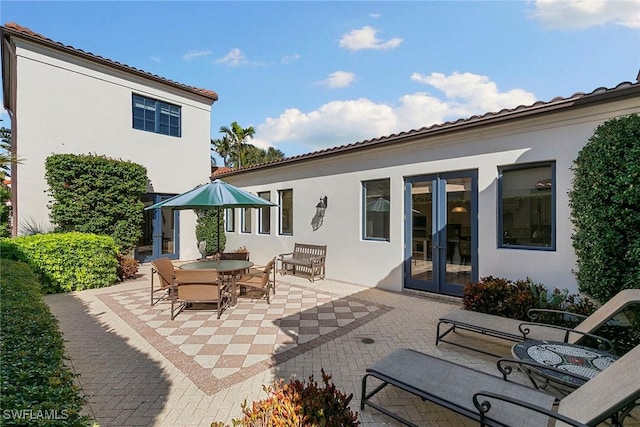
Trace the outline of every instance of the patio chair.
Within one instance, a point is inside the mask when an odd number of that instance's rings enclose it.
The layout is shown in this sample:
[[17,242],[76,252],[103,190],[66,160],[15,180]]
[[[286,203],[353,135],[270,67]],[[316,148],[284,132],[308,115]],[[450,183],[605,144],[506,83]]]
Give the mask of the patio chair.
[[[608,322],[630,305],[640,302],[640,289],[624,289],[617,294],[588,317],[561,311],[541,309],[533,309],[529,311],[529,318],[536,320],[540,313],[560,315],[584,319],[575,328],[569,328],[541,323],[529,322],[461,309],[453,310],[440,318],[437,326],[436,345],[440,342],[444,342],[491,355],[497,356],[481,349],[443,339],[451,332],[455,332],[456,328],[517,342],[526,339],[532,339],[556,341],[577,344],[587,337],[594,339],[602,349],[613,352],[613,344],[605,338],[593,334],[596,330]],[[447,329],[441,332],[441,325],[452,325]]]
[[[536,427],[549,425],[549,421],[557,420],[572,426],[593,426],[610,419],[613,426],[621,426],[624,419],[633,408],[640,397],[640,345],[636,347],[592,379],[560,400],[553,395],[508,380],[507,376],[516,370],[504,369],[499,366],[502,378],[409,349],[398,349],[367,369],[362,381],[361,410],[367,405],[409,426],[414,424],[376,403],[371,402],[371,398],[388,385],[394,386],[488,426],[509,426]],[[383,383],[367,393],[367,377],[375,377]]]
[[273,281],[271,278],[272,272],[274,272],[276,257],[268,262],[262,271],[253,269],[247,274],[242,275],[239,279],[236,280],[236,286],[242,288],[242,287],[249,288],[257,291],[260,297],[265,296],[268,304],[270,304],[270,294],[275,286],[275,274]]
[[[163,257],[152,261],[151,276],[151,306],[163,300],[169,299],[171,295],[171,290],[175,279],[174,266],[169,258]],[[155,288],[154,283],[154,276],[157,276],[160,285],[159,288]],[[155,296],[158,292],[161,296]]]
[[176,316],[186,308],[195,304],[209,304],[214,305],[217,311],[217,318],[220,319],[222,312],[230,305],[231,297],[228,286],[224,281],[220,280],[216,271],[208,270],[176,270],[174,283],[172,288],[171,307],[171,320],[174,320]]

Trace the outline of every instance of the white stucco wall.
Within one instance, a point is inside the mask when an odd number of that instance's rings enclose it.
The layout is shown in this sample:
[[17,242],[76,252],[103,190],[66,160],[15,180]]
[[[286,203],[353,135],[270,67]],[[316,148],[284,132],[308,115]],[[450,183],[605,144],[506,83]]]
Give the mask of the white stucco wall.
[[[210,173],[210,124],[211,102],[199,96],[105,66],[27,42],[16,40],[17,74],[16,130],[18,155],[24,161],[18,167],[18,209],[19,221],[28,220],[37,223],[48,223],[48,197],[45,192],[48,188],[44,178],[46,157],[54,153],[96,154],[134,162],[146,166],[151,185],[150,192],[169,193],[180,193],[207,181]],[[132,129],[132,92],[181,106],[182,134],[180,138]],[[181,214],[180,244],[183,258],[194,258],[198,256],[195,234],[195,215],[189,211]]]
[[[577,288],[572,270],[575,266],[575,257],[571,244],[572,227],[567,193],[571,185],[571,166],[579,151],[599,124],[613,117],[640,111],[640,99],[629,100],[475,129],[380,149],[370,149],[354,153],[302,162],[293,165],[233,175],[222,179],[252,192],[271,191],[272,200],[278,202],[277,190],[293,189],[294,236],[278,236],[278,208],[272,208],[271,235],[257,235],[257,211],[253,211],[252,234],[239,233],[239,214],[236,210],[236,233],[227,233],[227,251],[243,245],[249,249],[252,261],[262,263],[279,253],[291,251],[295,242],[328,245],[327,277],[347,282],[399,291],[403,289],[404,233],[404,177],[471,169],[478,170],[478,261],[479,277],[490,275],[515,279],[531,278],[535,282],[576,292]],[[497,184],[498,166],[551,160],[556,162],[556,200],[557,248],[554,252],[516,249],[497,249]],[[362,205],[361,181],[391,178],[390,242],[362,240]],[[320,197],[328,197],[328,206],[322,227],[313,232],[310,223]]]

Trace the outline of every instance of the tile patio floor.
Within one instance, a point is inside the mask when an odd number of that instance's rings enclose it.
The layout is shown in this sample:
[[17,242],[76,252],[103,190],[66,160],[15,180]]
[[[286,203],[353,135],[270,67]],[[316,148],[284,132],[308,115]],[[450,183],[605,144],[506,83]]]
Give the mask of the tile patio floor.
[[[448,344],[434,345],[438,317],[461,304],[458,299],[435,299],[412,293],[396,293],[326,280],[311,283],[305,279],[277,275],[277,292],[270,305],[263,300],[239,299],[238,305],[229,309],[218,319],[215,311],[194,310],[184,311],[171,322],[169,301],[149,306],[149,281],[150,265],[141,265],[140,278],[113,287],[45,297],[63,332],[69,363],[80,376],[79,381],[90,402],[86,411],[103,426],[208,426],[214,421],[230,422],[241,415],[241,402],[265,398],[262,386],[280,378],[321,379],[321,369],[332,375],[334,384],[343,392],[355,394],[351,406],[359,412],[362,426],[394,426],[398,423],[370,408],[359,410],[361,380],[365,368],[399,347],[411,348],[495,374],[495,359]],[[378,395],[379,402],[419,425],[449,426],[474,425],[470,420],[392,387],[387,387]],[[472,341],[491,351],[509,356],[511,346],[505,341],[481,339],[475,333]],[[364,338],[374,339],[372,344],[363,343]],[[466,337],[459,333],[455,338],[465,341]]]

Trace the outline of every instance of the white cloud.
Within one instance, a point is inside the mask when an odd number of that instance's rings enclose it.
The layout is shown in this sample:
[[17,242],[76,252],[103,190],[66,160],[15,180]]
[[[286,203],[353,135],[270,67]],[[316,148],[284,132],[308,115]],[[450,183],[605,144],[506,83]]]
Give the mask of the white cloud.
[[354,73],[343,71],[337,71],[332,73],[324,80],[319,83],[327,86],[333,88],[342,88],[348,86],[355,81],[356,77]]
[[209,54],[213,53],[209,50],[201,50],[199,51],[189,51],[182,56],[183,60],[188,61],[189,61],[195,58],[211,55]]
[[151,61],[158,62],[158,63],[161,62],[160,58],[155,56],[150,56],[149,58]]
[[463,116],[498,110],[505,108],[511,108],[521,105],[529,105],[536,101],[533,94],[517,88],[507,92],[500,92],[495,83],[491,81],[489,77],[470,73],[454,73],[449,76],[439,73],[433,73],[427,76],[419,73],[413,73],[411,79],[417,82],[429,85],[443,91],[448,101],[449,109]]
[[369,49],[386,50],[398,47],[403,41],[401,38],[393,38],[386,41],[379,40],[376,36],[378,30],[375,29],[369,26],[364,26],[363,28],[354,30],[347,34],[343,35],[339,43],[340,47],[353,51],[356,51],[364,49]]
[[610,24],[634,28],[640,28],[640,0],[535,0],[532,16],[547,27],[557,29],[579,29]]
[[396,104],[377,102],[365,98],[329,102],[310,112],[304,112],[295,108],[287,109],[277,117],[270,117],[256,127],[256,138],[254,144],[259,143],[262,148],[290,144],[302,144],[312,151],[384,136],[470,116],[534,103],[536,99],[534,95],[521,89],[516,89],[506,92],[500,92],[496,84],[487,77],[469,73],[454,73],[448,76],[440,73],[433,73],[429,75],[414,73],[411,79],[439,90],[444,94],[441,98],[423,91],[401,96]]
[[216,59],[216,62],[226,64],[230,66],[235,67],[248,62],[243,52],[239,48],[235,48],[230,51],[223,57]]
[[286,64],[292,63],[293,62],[299,60],[301,56],[298,54],[295,54],[291,55],[285,56],[281,59],[281,63]]

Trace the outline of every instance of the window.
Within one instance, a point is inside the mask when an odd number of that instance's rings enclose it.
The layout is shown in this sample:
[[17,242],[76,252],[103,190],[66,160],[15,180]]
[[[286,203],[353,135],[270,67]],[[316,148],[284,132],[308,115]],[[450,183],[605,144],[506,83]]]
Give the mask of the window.
[[235,230],[235,210],[231,208],[227,208],[226,210],[225,208],[225,231],[230,232],[234,232]]
[[[270,234],[270,220],[271,222],[270,213],[271,207],[266,207],[258,209],[258,234]],[[270,201],[270,191],[264,192],[258,192],[258,196],[266,200]]]
[[244,233],[251,233],[251,214],[252,208],[242,208],[241,213],[241,225],[242,223],[241,231]]
[[293,190],[289,189],[290,190],[282,190],[278,192],[279,194],[280,216],[279,233],[282,235],[293,235]]
[[537,249],[555,250],[555,162],[542,163],[504,167],[499,169],[499,203],[498,246]]
[[181,107],[156,100],[139,95],[133,94],[132,100],[133,116],[133,128],[172,136],[181,137]]
[[390,238],[390,179],[380,179],[382,180],[366,181],[362,183],[363,195],[363,238],[366,240],[384,240],[388,241]]

